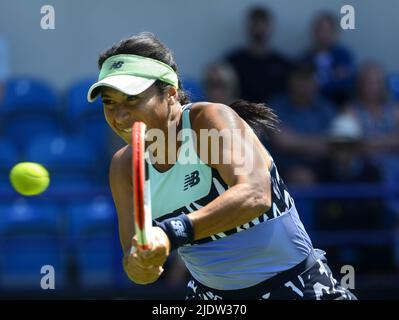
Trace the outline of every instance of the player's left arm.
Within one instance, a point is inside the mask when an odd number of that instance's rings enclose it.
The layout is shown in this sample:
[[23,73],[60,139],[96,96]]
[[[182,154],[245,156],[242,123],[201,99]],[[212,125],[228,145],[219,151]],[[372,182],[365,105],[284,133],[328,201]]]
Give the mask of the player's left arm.
[[[194,240],[204,238],[233,228],[251,221],[269,209],[271,205],[271,199],[269,169],[271,160],[266,151],[256,136],[246,123],[229,107],[221,104],[198,104],[198,109],[195,105],[190,112],[192,127],[198,137],[201,137],[201,130],[207,130],[216,129],[216,131],[235,132],[234,138],[235,146],[241,144],[243,152],[237,152],[227,138],[216,148],[212,148],[211,138],[209,137],[207,157],[201,156],[201,139],[197,139],[197,153],[205,163],[216,169],[229,188],[222,194],[202,208],[186,216],[191,220],[194,232]],[[170,240],[160,228],[153,226],[153,231],[157,230],[159,234],[158,246],[154,247],[147,251],[144,257],[144,252],[139,254],[140,264],[147,266],[155,265],[165,258],[163,247],[170,248]],[[213,163],[212,159],[216,154],[222,159],[231,159],[231,161],[220,161]],[[247,165],[241,166],[242,161]]]
[[[197,152],[203,161],[218,171],[221,177],[229,187],[224,193],[202,208],[188,215],[194,227],[194,239],[198,240],[231,229],[248,222],[259,216],[271,207],[271,198],[269,168],[271,161],[270,157],[257,137],[249,127],[230,107],[220,104],[209,104],[205,106],[199,106],[197,111],[195,105],[190,112],[192,127],[199,138],[201,129],[210,130],[215,129],[219,132],[221,131],[234,133],[232,139],[225,139],[216,147],[212,147],[211,138],[208,138],[208,155],[205,160],[201,155],[201,139],[197,139]],[[215,157],[215,152],[219,153],[219,161],[213,164]]]

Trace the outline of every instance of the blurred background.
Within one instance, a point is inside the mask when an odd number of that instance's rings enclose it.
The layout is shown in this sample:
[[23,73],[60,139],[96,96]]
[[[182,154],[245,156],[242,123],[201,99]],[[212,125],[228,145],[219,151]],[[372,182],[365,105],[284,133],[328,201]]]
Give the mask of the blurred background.
[[[195,102],[203,100],[229,104],[239,98],[265,103],[273,108],[281,119],[281,132],[273,135],[261,134],[262,141],[272,154],[294,198],[303,222],[315,246],[326,251],[329,263],[338,281],[345,275],[340,268],[349,264],[355,269],[355,294],[361,299],[399,299],[399,46],[393,30],[399,29],[399,2],[395,0],[373,1],[264,0],[140,1],[44,1],[3,0],[0,4],[0,298],[46,298],[183,299],[188,271],[174,254],[168,261],[166,270],[159,282],[146,286],[135,285],[127,279],[122,270],[122,253],[118,239],[116,215],[108,184],[108,169],[111,156],[124,144],[107,128],[100,101],[89,105],[86,100],[87,88],[97,79],[97,54],[122,38],[144,31],[153,32],[173,50],[185,88]],[[7,177],[12,166],[21,161],[40,162],[49,169],[51,176],[50,188],[39,197],[22,197],[12,190]],[[55,290],[42,290],[40,286],[43,265],[52,265],[55,271]],[[341,28],[341,6],[352,5],[355,11],[355,30]],[[54,29],[41,29],[41,7],[46,4],[54,7]]]

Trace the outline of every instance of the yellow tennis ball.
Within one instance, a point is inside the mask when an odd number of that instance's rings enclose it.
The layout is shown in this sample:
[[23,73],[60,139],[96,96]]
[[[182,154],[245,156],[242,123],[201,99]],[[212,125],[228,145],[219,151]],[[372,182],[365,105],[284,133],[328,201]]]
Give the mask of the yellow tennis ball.
[[37,163],[29,162],[23,162],[18,164],[13,167],[10,173],[10,181],[15,190],[19,193],[23,195],[28,196],[37,195],[43,192],[48,188],[50,180],[49,174],[47,170],[41,165]]

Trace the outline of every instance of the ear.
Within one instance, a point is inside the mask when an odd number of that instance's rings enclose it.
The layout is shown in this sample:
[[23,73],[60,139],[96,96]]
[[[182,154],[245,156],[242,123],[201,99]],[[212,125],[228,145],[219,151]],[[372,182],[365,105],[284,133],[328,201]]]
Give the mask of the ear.
[[167,89],[167,94],[168,104],[172,105],[175,104],[178,99],[178,89],[173,86],[169,86],[168,91]]

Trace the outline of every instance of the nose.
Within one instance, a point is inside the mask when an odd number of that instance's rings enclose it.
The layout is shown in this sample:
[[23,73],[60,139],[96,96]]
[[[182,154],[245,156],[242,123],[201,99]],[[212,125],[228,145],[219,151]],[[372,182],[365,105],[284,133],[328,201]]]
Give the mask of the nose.
[[118,107],[114,115],[114,119],[117,124],[119,125],[124,124],[127,122],[128,122],[130,115],[126,108],[120,107]]

